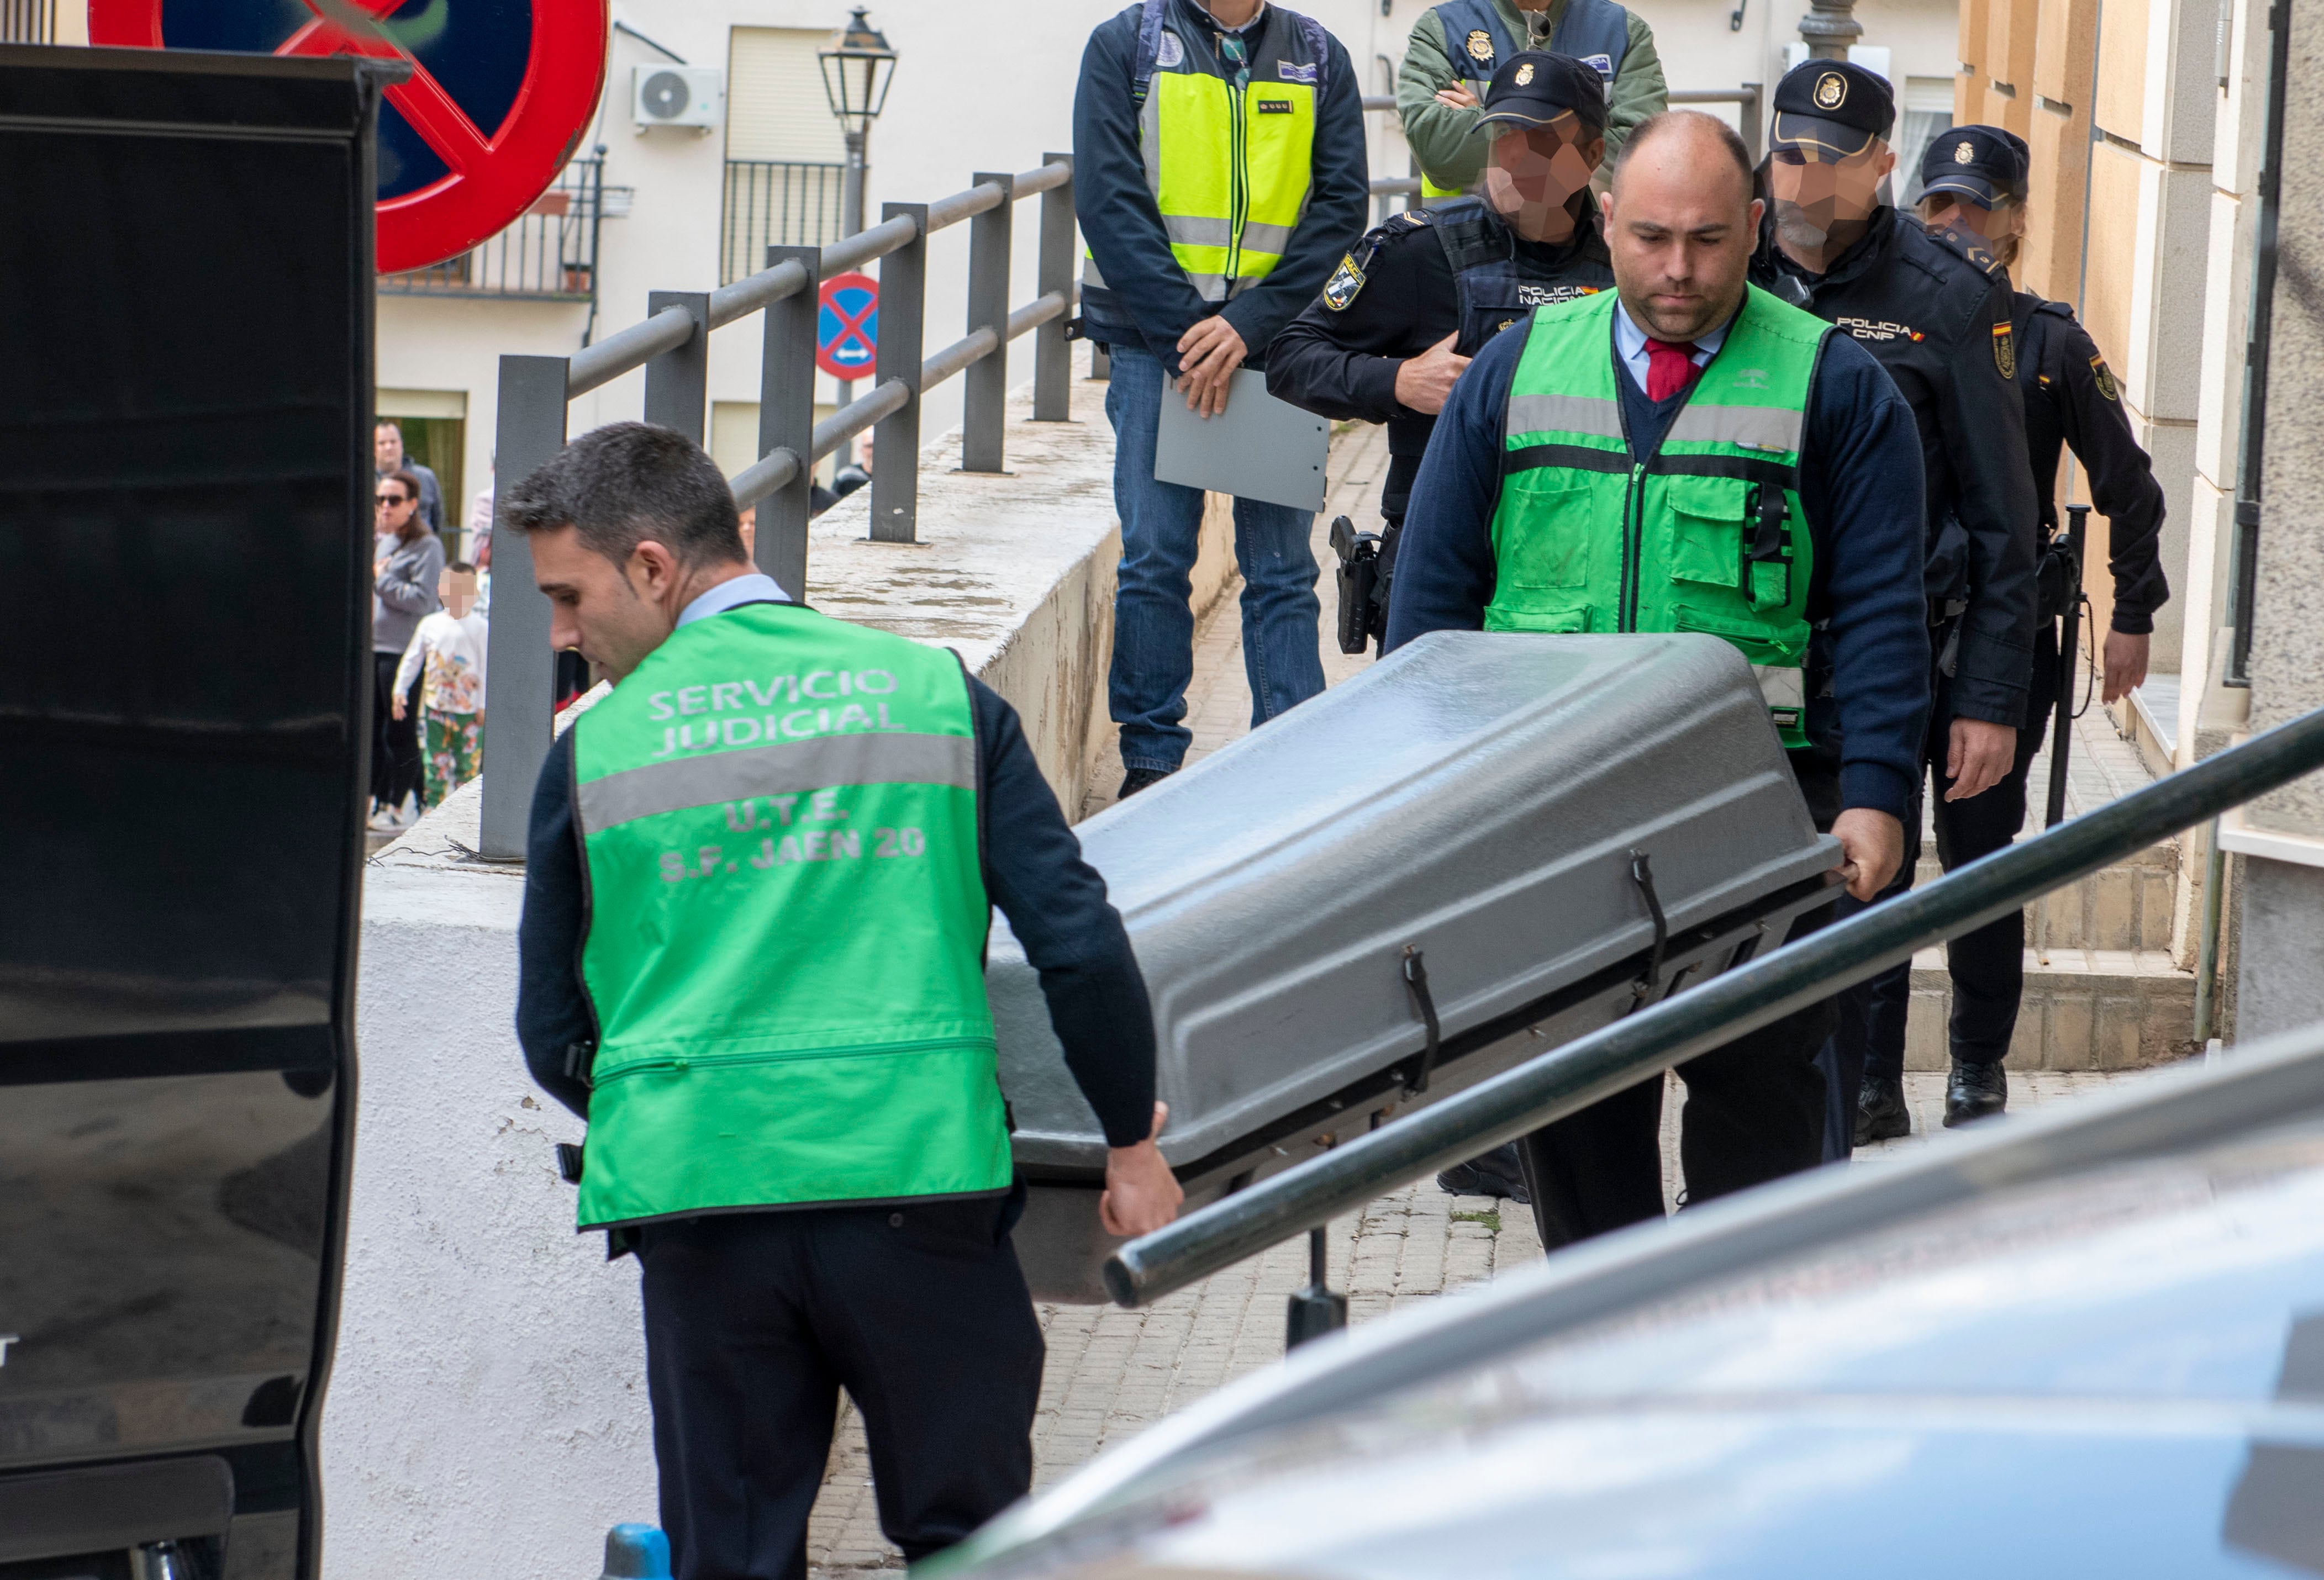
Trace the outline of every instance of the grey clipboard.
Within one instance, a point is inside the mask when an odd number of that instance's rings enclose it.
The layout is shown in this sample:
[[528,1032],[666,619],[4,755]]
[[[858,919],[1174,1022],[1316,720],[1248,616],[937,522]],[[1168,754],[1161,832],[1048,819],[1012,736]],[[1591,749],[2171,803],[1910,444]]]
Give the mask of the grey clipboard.
[[1174,381],[1166,383],[1159,417],[1154,475],[1157,480],[1314,512],[1323,509],[1330,443],[1330,421],[1268,394],[1263,372],[1239,369],[1231,377],[1226,411],[1207,420],[1190,410]]

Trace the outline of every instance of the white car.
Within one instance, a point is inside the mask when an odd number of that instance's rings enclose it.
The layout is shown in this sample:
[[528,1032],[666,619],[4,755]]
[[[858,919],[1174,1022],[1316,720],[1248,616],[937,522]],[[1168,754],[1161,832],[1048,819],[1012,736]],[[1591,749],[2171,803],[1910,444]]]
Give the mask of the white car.
[[953,1580],[1029,1576],[1109,1580],[1754,1577],[1942,1576],[1947,1580],[2112,1580],[2324,1574],[2324,1026],[2240,1054],[1934,1143],[1906,1159],[1805,1176],[1567,1250],[1485,1291],[1323,1340],[1157,1427],[916,1572]]

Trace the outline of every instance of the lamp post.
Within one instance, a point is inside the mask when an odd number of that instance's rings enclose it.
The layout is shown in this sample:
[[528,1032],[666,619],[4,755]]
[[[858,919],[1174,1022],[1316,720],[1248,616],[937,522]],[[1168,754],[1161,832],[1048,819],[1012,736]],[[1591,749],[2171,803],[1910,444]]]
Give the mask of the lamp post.
[[[897,57],[886,38],[868,21],[865,6],[858,5],[817,56],[830,109],[841,124],[846,148],[843,179],[843,236],[853,236],[862,229],[868,136],[872,122],[882,112]],[[853,380],[844,380],[837,382],[837,404],[843,408],[852,402]]]
[[1853,15],[1855,0],[1810,0],[1811,9],[1800,21],[1799,30],[1811,59],[1848,60],[1850,44],[1862,34],[1863,26]]

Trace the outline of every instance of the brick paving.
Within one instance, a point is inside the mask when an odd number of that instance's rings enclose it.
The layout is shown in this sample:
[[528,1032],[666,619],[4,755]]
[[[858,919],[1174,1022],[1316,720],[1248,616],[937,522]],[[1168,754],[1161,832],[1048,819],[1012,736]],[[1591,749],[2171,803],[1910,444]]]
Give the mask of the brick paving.
[[[1056,1305],[1038,1308],[1048,1353],[1034,1438],[1036,1488],[1053,1483],[1098,1454],[1228,1382],[1281,1358],[1286,1297],[1308,1281],[1305,1240],[1286,1244],[1142,1310]],[[1397,1191],[1330,1226],[1330,1283],[1349,1296],[1351,1321],[1360,1322],[1479,1283],[1543,1255],[1529,1211],[1489,1198],[1451,1197],[1428,1181]],[[901,1556],[881,1537],[861,1420],[846,1404],[809,1537],[815,1580],[844,1580],[869,1570],[901,1569]],[[1250,703],[1240,652],[1238,581],[1199,625],[1186,723],[1194,734],[1189,761],[1220,749],[1248,731]],[[1383,429],[1356,426],[1335,439],[1327,502],[1314,536],[1324,608],[1321,648],[1327,683],[1339,684],[1371,660],[1340,654],[1331,634],[1334,600],[1325,535],[1331,517],[1343,512],[1372,528],[1388,460]],[[2091,739],[2070,781],[2070,805],[2080,812],[2144,781],[2144,768]],[[1941,1128],[1942,1077],[1907,1074],[1915,1134],[1862,1153],[1868,1166],[1923,1144]],[[2121,1078],[2098,1073],[2039,1071],[2011,1076],[2015,1106],[2023,1108]],[[1665,1202],[1677,1199],[1676,1130],[1684,1087],[1671,1078],[1665,1103]],[[1093,773],[1084,816],[1109,805],[1120,776],[1118,755]],[[2099,731],[2127,751],[2094,712],[2079,724],[2078,743]]]

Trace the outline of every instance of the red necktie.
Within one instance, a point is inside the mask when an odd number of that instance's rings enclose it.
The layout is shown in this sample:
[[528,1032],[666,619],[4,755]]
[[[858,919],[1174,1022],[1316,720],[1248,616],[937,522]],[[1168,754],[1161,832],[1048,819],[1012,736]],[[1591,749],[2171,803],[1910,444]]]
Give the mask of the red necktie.
[[1672,343],[1646,336],[1645,344],[1648,357],[1646,393],[1650,401],[1659,403],[1683,391],[1687,386],[1695,370],[1692,360],[1697,348],[1692,342]]

